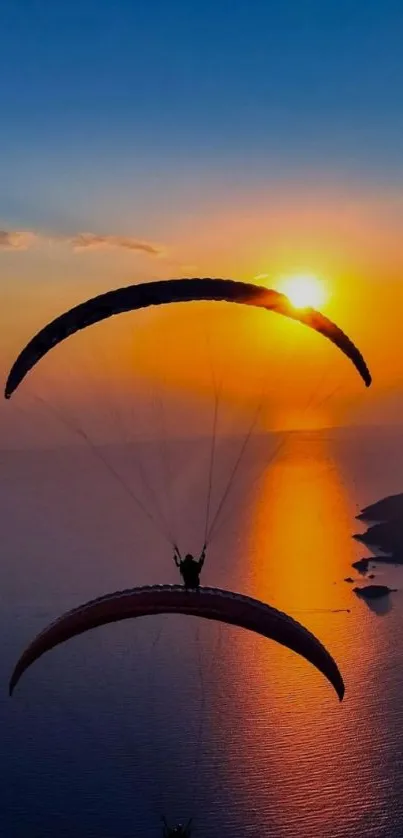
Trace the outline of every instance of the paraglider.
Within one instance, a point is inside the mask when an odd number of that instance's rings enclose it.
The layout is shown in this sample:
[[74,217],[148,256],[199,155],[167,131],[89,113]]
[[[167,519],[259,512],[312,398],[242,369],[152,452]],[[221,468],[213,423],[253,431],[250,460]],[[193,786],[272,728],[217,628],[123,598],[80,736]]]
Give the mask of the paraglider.
[[186,825],[180,824],[170,828],[164,816],[162,819],[164,825],[163,830],[163,838],[190,838],[191,834],[191,829],[192,819],[189,820]]
[[206,545],[204,545],[202,552],[198,560],[196,559],[189,553],[182,559],[177,547],[174,548],[174,561],[179,570],[183,580],[183,583],[186,589],[197,589],[200,585],[200,573],[204,565],[205,557]]
[[[40,633],[27,647],[17,662],[10,680],[9,691],[12,695],[23,673],[45,653],[68,640],[97,627],[127,619],[164,614],[188,615],[244,629],[276,642],[301,656],[321,673],[333,687],[339,699],[343,700],[345,688],[342,676],[334,659],[317,637],[287,614],[253,598],[217,588],[200,586],[200,578],[212,532],[227,495],[254,424],[248,432],[231,474],[230,481],[219,503],[213,522],[209,522],[211,486],[214,459],[217,407],[214,417],[204,544],[199,556],[188,553],[183,558],[176,544],[176,535],[168,533],[174,552],[173,558],[183,581],[183,585],[157,585],[138,587],[98,597],[62,615]],[[313,308],[297,309],[285,295],[262,286],[232,280],[205,278],[165,280],[129,286],[105,293],[76,306],[49,323],[32,338],[18,356],[10,371],[5,388],[5,398],[9,399],[28,373],[52,348],[80,330],[120,313],[166,304],[197,301],[220,301],[263,308],[299,322],[326,337],[351,361],[368,388],[372,380],[364,358],[353,342],[338,326]],[[162,838],[191,838],[191,821],[170,826],[164,816]],[[134,501],[139,502],[131,491]],[[107,466],[116,475],[117,471]]]
[[49,323],[31,339],[19,355],[10,371],[5,388],[5,398],[9,399],[29,371],[55,346],[78,331],[119,313],[142,309],[150,306],[195,301],[222,301],[263,308],[300,322],[325,336],[349,358],[368,387],[371,383],[371,376],[363,356],[351,340],[337,325],[313,308],[297,309],[285,295],[263,286],[234,280],[210,278],[181,278],[143,283],[109,291],[76,306]]
[[319,670],[332,685],[341,701],[344,695],[344,683],[336,663],[328,651],[314,635],[291,617],[267,604],[246,596],[217,588],[201,587],[197,590],[186,590],[181,586],[155,585],[134,588],[106,595],[91,601],[61,616],[37,636],[25,650],[16,665],[10,681],[9,690],[11,695],[25,670],[44,654],[59,644],[96,627],[126,619],[159,614],[183,614],[221,622],[251,631],[276,642],[299,654]]

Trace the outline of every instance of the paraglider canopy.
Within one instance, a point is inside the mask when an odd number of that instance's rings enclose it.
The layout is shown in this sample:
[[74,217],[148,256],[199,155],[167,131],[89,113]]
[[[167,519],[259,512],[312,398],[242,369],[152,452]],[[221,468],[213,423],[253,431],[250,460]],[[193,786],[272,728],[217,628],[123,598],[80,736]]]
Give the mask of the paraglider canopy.
[[26,375],[44,355],[59,343],[78,331],[112,316],[121,313],[159,305],[195,301],[222,301],[263,308],[300,322],[325,336],[350,359],[367,386],[371,384],[371,376],[362,354],[350,339],[337,325],[313,308],[300,309],[295,307],[285,295],[266,287],[245,282],[214,278],[183,278],[136,284],[107,292],[78,305],[55,319],[33,337],[18,356],[8,376],[5,391],[5,398],[9,399]]
[[197,591],[186,590],[181,586],[159,585],[134,588],[97,598],[63,615],[36,637],[23,653],[16,665],[10,681],[10,696],[26,669],[46,652],[69,639],[96,627],[126,619],[159,614],[179,614],[190,615],[229,624],[251,631],[276,642],[299,654],[316,667],[331,682],[341,702],[344,695],[344,683],[336,663],[328,651],[314,635],[291,617],[267,604],[246,596],[217,588],[201,587]]

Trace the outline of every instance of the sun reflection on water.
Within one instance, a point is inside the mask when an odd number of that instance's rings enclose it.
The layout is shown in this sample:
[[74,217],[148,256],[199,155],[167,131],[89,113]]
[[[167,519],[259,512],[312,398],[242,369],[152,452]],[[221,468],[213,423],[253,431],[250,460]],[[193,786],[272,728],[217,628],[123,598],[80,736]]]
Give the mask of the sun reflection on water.
[[[331,688],[315,669],[292,653],[254,637],[235,637],[228,646],[224,667],[232,670],[232,727],[227,754],[227,774],[233,787],[248,806],[251,798],[268,823],[285,835],[316,836],[339,834],[370,817],[373,795],[379,795],[380,767],[375,759],[370,772],[365,772],[366,792],[362,793],[362,744],[371,726],[371,695],[365,692],[372,678],[375,650],[371,645],[371,627],[356,608],[351,589],[343,580],[356,554],[351,537],[352,509],[330,448],[323,434],[290,434],[284,456],[268,471],[256,503],[254,520],[250,531],[246,580],[243,584],[251,594],[288,612],[314,632],[336,658],[346,683],[346,699],[340,706]],[[351,613],[332,613],[325,609],[351,609]]]

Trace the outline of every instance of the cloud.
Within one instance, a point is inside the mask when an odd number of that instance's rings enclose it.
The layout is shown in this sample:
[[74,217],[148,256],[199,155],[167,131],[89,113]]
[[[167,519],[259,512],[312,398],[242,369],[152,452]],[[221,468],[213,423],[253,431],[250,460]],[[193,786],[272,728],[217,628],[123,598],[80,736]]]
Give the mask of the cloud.
[[163,251],[162,247],[153,243],[142,241],[130,236],[110,235],[101,235],[90,233],[79,233],[69,240],[75,250],[120,249],[143,253],[154,256],[158,256],[162,255]]
[[120,249],[135,253],[141,253],[156,257],[164,255],[164,248],[155,243],[140,240],[134,237],[117,235],[103,235],[85,232],[79,232],[73,235],[50,234],[38,233],[34,231],[9,231],[0,229],[0,250],[25,251],[36,244],[45,245],[66,243],[76,252],[87,250],[91,251],[111,249]]
[[24,251],[31,247],[37,241],[37,235],[31,231],[10,231],[0,230],[0,250],[15,250]]

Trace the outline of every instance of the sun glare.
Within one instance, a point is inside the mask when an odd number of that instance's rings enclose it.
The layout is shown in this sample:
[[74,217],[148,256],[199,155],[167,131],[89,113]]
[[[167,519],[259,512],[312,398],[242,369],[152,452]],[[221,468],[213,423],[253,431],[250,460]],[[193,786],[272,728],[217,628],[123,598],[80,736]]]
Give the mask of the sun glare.
[[328,296],[327,290],[324,282],[314,275],[302,274],[288,277],[283,279],[278,285],[278,289],[287,296],[293,305],[297,308],[302,308],[309,307],[320,308],[326,303]]

